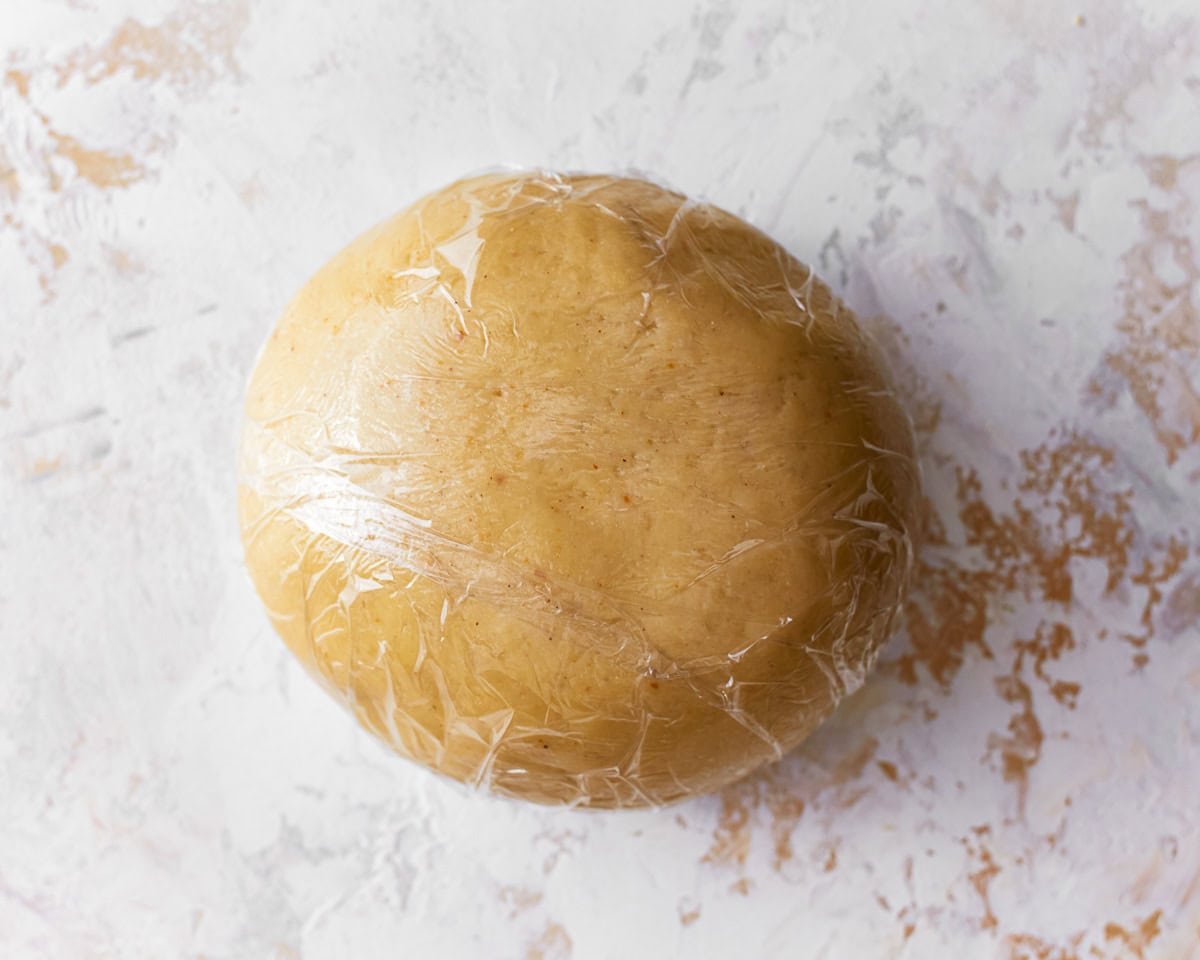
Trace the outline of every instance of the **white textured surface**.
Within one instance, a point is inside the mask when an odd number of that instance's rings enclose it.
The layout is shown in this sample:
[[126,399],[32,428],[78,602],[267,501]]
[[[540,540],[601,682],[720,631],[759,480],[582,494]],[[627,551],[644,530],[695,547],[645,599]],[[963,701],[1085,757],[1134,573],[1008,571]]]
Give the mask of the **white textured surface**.
[[[1200,135],[1200,12],[1194,3],[816,2],[545,4],[25,3],[0,3],[0,471],[0,955],[7,957],[892,957],[1183,958],[1200,956]],[[241,567],[233,505],[233,454],[244,378],[279,308],[317,265],[360,230],[449,178],[500,162],[574,169],[642,169],[742,214],[816,266],[887,342],[919,426],[931,516],[908,626],[870,683],[802,750],[754,781],[665,812],[582,815],[469,797],[386,754],[297,668],[271,633]]]

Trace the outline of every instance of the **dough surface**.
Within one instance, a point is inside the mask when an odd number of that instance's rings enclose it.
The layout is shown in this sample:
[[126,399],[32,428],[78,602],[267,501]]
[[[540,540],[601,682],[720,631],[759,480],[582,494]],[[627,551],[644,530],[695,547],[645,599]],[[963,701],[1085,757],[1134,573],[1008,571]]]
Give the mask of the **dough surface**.
[[296,656],[375,733],[402,754],[460,781],[532,801],[608,807],[666,803],[723,786],[800,743],[862,678],[893,625],[908,573],[917,486],[910,429],[852,315],[806,267],[734,216],[645,182],[611,177],[505,173],[456,182],[358,238],[316,273],[280,318],[251,377],[242,445],[239,505],[248,569],[275,627]]

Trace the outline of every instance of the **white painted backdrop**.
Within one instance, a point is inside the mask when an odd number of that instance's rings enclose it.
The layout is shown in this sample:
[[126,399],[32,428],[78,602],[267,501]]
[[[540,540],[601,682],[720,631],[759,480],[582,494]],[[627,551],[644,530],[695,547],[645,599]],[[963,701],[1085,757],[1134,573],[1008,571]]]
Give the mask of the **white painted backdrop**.
[[[1184,958],[1200,956],[1200,11],[1196,1],[868,0],[560,3],[0,0],[0,956],[22,958],[801,958]],[[918,425],[929,502],[925,548],[907,623],[871,682],[801,751],[753,781],[667,811],[591,815],[519,806],[465,794],[388,755],[305,677],[272,635],[241,568],[232,497],[240,396],[257,348],[288,296],[342,243],[427,190],[497,162],[590,170],[642,170],[742,214],[819,268],[885,342]]]

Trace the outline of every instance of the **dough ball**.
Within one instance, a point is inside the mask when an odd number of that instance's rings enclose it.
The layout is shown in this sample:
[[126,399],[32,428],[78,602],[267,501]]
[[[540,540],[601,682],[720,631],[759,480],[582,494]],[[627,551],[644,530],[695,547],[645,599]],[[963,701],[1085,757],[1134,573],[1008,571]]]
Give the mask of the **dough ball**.
[[908,571],[916,486],[910,429],[852,315],[810,271],[767,237],[730,214],[637,179],[505,173],[456,182],[360,237],[317,272],[286,310],[266,345],[249,386],[238,497],[248,568],[277,632],[312,674],[396,751],[456,780],[532,801],[610,807],[668,803],[727,784],[794,747],[860,682],[895,621]]

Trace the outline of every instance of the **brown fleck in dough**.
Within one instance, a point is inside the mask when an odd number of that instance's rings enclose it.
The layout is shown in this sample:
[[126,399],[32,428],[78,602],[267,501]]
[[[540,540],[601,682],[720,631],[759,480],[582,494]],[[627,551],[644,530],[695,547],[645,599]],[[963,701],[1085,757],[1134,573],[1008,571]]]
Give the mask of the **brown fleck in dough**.
[[498,174],[455,183],[360,237],[321,269],[288,307],[266,346],[249,388],[239,493],[248,569],[278,631],[296,655],[376,733],[402,753],[458,780],[533,801],[610,807],[670,802],[727,784],[795,746],[859,683],[893,624],[909,566],[916,488],[911,432],[850,312],[803,266],[770,239],[731,215],[645,182],[601,176]]

